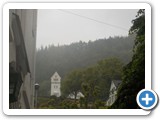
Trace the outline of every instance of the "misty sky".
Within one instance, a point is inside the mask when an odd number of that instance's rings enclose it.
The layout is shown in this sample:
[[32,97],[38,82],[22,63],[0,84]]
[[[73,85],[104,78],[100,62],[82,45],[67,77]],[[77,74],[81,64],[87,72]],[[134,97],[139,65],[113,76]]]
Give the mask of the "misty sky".
[[114,36],[126,36],[128,35],[128,31],[132,24],[131,22],[135,17],[138,10],[134,9],[114,10],[100,9],[102,10],[83,10],[69,9],[67,10],[38,10],[37,34],[37,49],[41,46],[46,46],[50,44],[54,44],[55,46],[60,45],[69,44],[74,42],[83,41],[88,42],[89,40],[93,41],[100,38],[108,38],[109,36],[113,37]]

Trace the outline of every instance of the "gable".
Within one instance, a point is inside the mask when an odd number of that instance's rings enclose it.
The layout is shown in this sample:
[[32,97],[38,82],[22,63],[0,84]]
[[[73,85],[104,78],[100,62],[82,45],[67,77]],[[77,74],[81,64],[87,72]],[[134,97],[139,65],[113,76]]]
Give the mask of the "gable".
[[60,82],[61,80],[61,78],[57,72],[55,72],[51,78],[51,82]]
[[113,88],[117,88],[116,87],[113,81],[111,83],[110,90],[111,92]]
[[110,88],[110,90],[111,92],[113,88],[117,89],[121,83],[121,80],[112,80]]
[[113,80],[113,82],[117,88],[118,88],[122,81],[120,80]]

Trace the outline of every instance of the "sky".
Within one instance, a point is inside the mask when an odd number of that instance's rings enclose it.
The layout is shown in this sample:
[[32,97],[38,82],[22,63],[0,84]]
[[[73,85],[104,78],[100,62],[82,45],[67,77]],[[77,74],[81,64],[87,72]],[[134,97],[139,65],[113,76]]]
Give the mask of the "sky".
[[39,48],[42,46],[47,46],[53,44],[56,46],[59,45],[68,45],[72,43],[82,41],[86,42],[90,41],[94,41],[98,39],[111,37],[118,36],[126,36],[128,35],[128,31],[129,29],[132,25],[131,21],[134,20],[138,10],[136,9],[105,9],[61,9],[63,10],[57,9],[40,9],[39,11],[38,9],[37,28],[37,43],[36,47]]

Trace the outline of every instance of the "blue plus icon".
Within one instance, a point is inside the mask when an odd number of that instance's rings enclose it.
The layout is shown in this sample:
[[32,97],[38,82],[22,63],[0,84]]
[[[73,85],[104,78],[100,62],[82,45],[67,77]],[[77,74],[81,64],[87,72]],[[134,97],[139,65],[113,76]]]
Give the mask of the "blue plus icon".
[[150,99],[149,94],[146,93],[146,97],[141,99],[143,100],[141,101],[145,101],[146,103],[144,104],[149,105],[149,101],[153,101],[153,98],[151,98]]
[[153,108],[153,106],[154,108],[157,102],[157,95],[154,91],[150,90],[144,90],[146,89],[142,90],[138,93],[137,98],[137,102],[139,106],[143,109],[148,110]]
[[139,101],[141,104],[142,105],[145,107],[149,107],[154,104],[155,100],[155,97],[153,93],[147,90],[143,92],[142,92],[139,97]]

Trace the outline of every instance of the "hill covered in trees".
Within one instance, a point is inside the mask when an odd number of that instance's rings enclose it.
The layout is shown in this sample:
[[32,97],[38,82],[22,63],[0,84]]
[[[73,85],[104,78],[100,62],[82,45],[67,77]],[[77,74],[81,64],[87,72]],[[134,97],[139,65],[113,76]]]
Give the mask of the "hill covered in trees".
[[83,69],[92,66],[94,66],[97,62],[107,58],[114,57],[118,58],[122,63],[126,64],[130,62],[132,58],[132,51],[134,43],[135,35],[130,35],[132,36],[124,37],[115,37],[113,38],[111,37],[107,39],[99,39],[95,41],[94,42],[90,41],[88,43],[80,41],[80,42],[73,43],[69,45],[57,46],[51,45],[48,47],[42,48],[44,47],[42,47],[36,51],[36,81],[40,84],[40,88],[39,95],[42,96],[49,96],[50,92],[50,77],[57,71],[62,78],[62,80],[68,74],[72,71],[80,69]]

